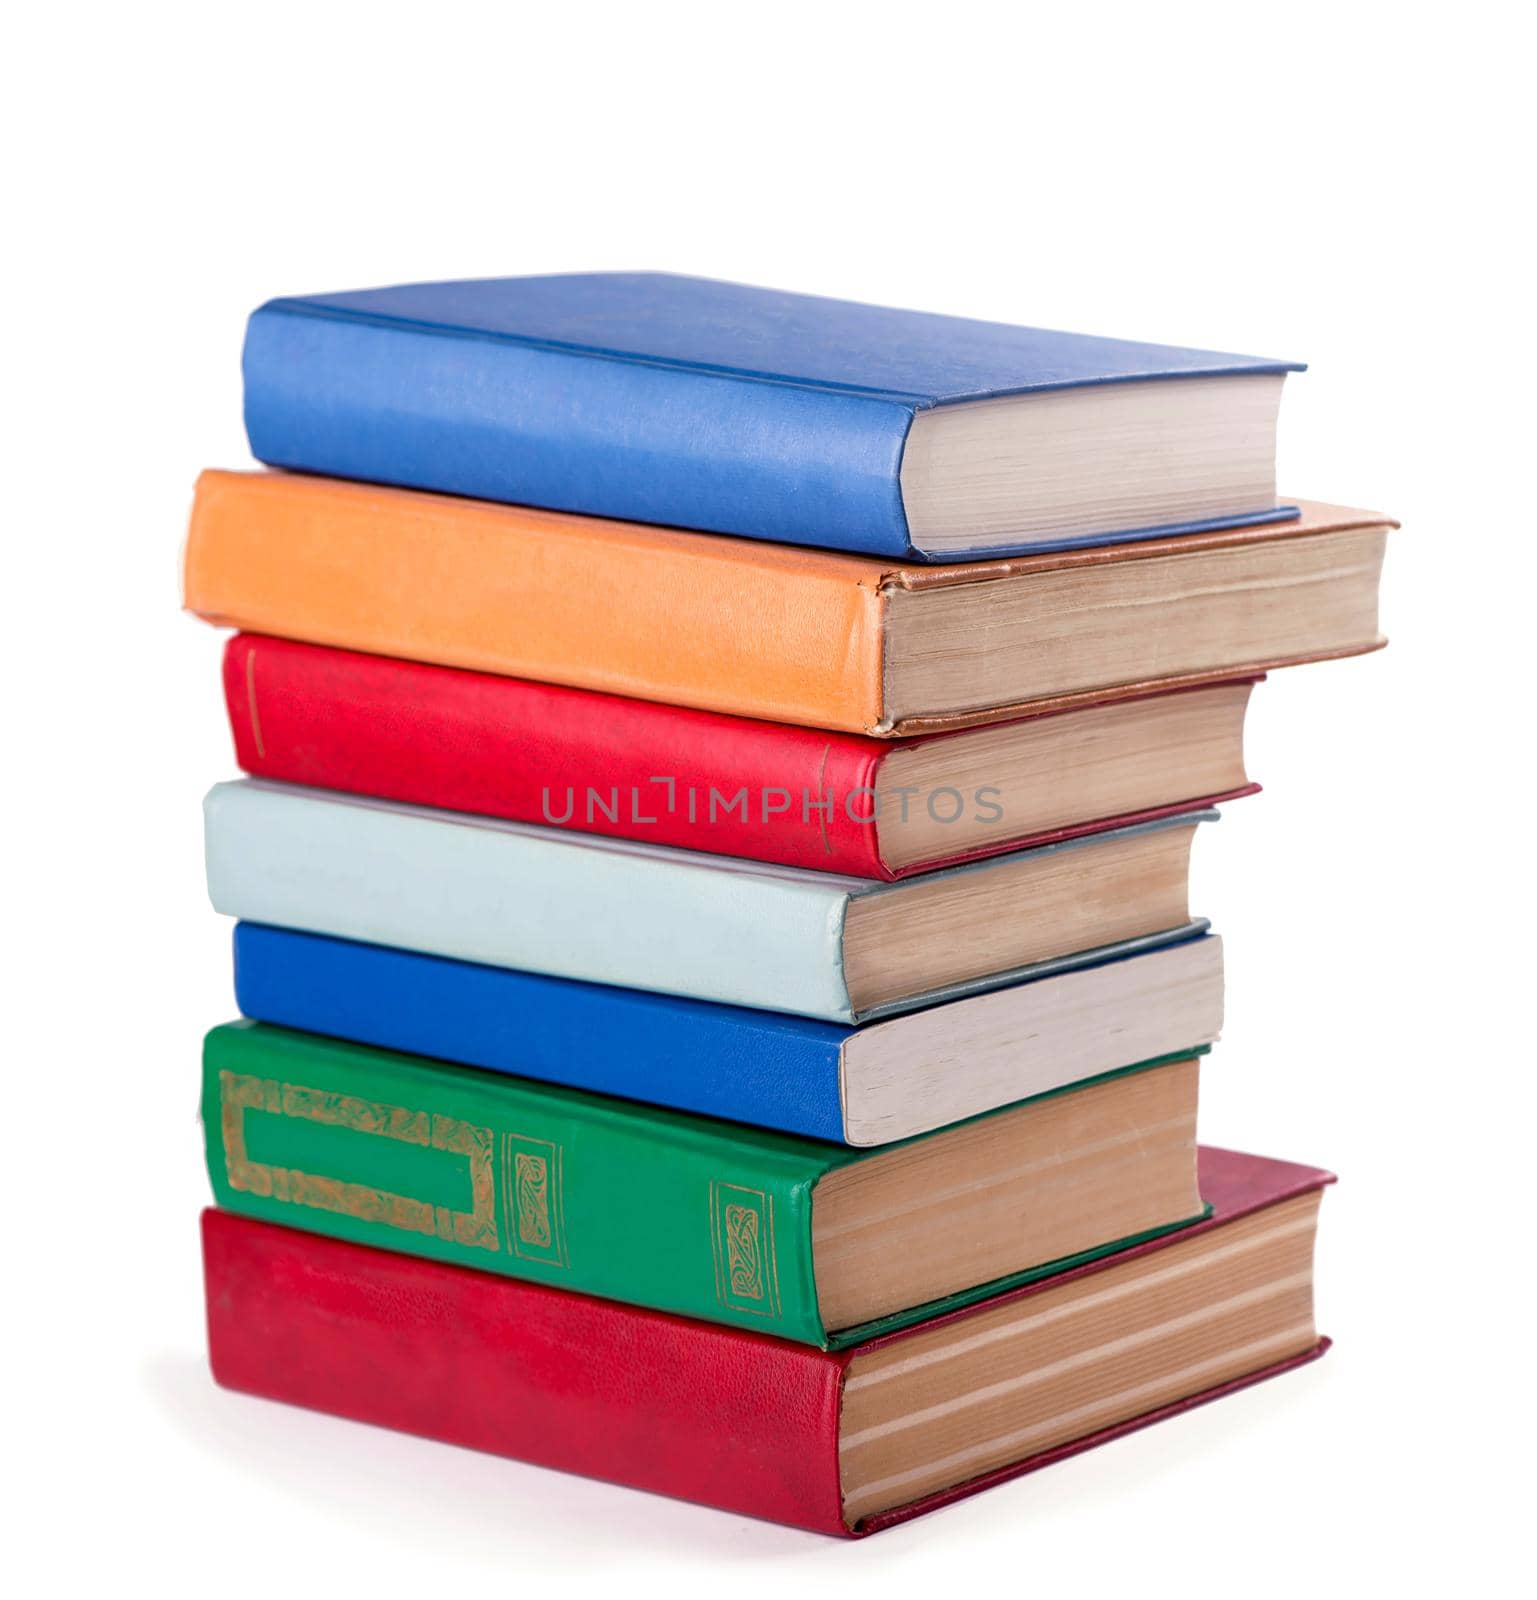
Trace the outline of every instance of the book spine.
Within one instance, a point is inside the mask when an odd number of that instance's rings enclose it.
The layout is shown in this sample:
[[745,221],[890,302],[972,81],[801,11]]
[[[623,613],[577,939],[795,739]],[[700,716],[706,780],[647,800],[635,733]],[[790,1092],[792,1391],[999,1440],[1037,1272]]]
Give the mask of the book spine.
[[579,983],[243,923],[234,932],[237,1004],[244,1015],[261,1021],[818,1139],[846,1142],[839,1076],[844,1026],[613,987]]
[[184,604],[209,622],[285,638],[796,725],[859,733],[886,729],[883,690],[884,571],[879,562],[735,539],[295,475],[209,472],[198,480],[185,554]]
[[837,1430],[844,1359],[775,1340],[317,1237],[209,1210],[202,1226],[210,1362],[215,1380],[228,1388],[380,1426],[829,1534],[844,1534],[838,1470]]
[[899,482],[901,458],[913,414],[912,402],[552,348],[511,338],[464,337],[431,328],[278,303],[259,309],[250,320],[244,352],[245,416],[252,452],[269,465],[474,497],[898,558],[911,550]]
[[247,780],[215,786],[204,803],[209,895],[216,910],[246,920],[498,966],[843,1022],[853,1019],[841,960],[848,881],[793,879],[707,858],[661,857],[546,830],[515,831],[446,812],[415,811]]
[[873,784],[883,745],[878,741],[243,633],[230,640],[224,659],[224,689],[238,760],[243,770],[260,777],[658,844],[873,878],[891,877],[880,861],[872,809]]
[[246,1022],[214,1029],[205,1042],[203,1109],[208,1165],[216,1201],[224,1209],[362,1244],[824,1345],[811,1253],[811,1189],[841,1152],[808,1142]]

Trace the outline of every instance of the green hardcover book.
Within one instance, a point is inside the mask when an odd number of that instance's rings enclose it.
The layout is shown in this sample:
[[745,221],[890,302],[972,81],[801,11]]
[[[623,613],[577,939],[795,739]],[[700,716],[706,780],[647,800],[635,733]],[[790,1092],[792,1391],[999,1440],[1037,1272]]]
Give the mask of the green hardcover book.
[[213,1029],[205,1043],[204,1114],[210,1174],[219,1206],[276,1223],[836,1349],[1193,1220],[1203,1212],[1196,1185],[1195,1126],[1199,1051],[1129,1069],[888,1147],[856,1150],[248,1022]]

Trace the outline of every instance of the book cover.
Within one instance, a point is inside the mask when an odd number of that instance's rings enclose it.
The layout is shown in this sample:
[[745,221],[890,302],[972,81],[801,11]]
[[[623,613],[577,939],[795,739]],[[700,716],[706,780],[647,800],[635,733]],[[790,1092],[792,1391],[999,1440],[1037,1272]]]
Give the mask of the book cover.
[[[253,1023],[236,1022],[213,1029],[205,1040],[202,1106],[208,1169],[216,1202],[223,1209],[372,1246],[737,1326],[820,1347],[857,1342],[874,1329],[901,1326],[1060,1267],[1048,1262],[849,1329],[825,1326],[813,1262],[812,1191],[832,1170],[881,1155]],[[1186,1059],[1140,1069],[1146,1081],[1185,1069]],[[1115,1248],[1114,1241],[1085,1240],[1072,1259]],[[1149,1226],[1149,1235],[1191,1220]]]
[[[216,1381],[230,1388],[381,1426],[828,1534],[858,1536],[878,1531],[1314,1359],[1328,1347],[1325,1339],[1295,1353],[1263,1357],[1234,1378],[1192,1378],[1184,1395],[1111,1425],[1088,1424],[1083,1435],[887,1512],[845,1523],[838,1443],[845,1372],[860,1351],[824,1352],[748,1330],[708,1324],[383,1250],[374,1250],[212,1210],[203,1224],[210,1360]],[[979,1323],[1003,1305],[1241,1221],[1333,1181],[1327,1172],[1206,1147],[1200,1153],[1201,1189],[1213,1207],[1209,1219],[1160,1241],[1141,1244],[949,1316]],[[899,1349],[937,1326],[931,1323],[864,1345]]]
[[[915,548],[900,477],[915,414],[958,403],[1160,379],[1283,374],[1299,364],[908,312],[669,274],[610,273],[414,285],[273,300],[251,316],[244,353],[245,415],[253,454],[271,465],[463,495],[906,559],[934,559]],[[1169,525],[1028,542],[1015,548],[1053,548],[1183,531]],[[1265,520],[1282,514],[1271,498],[1235,507],[1223,521]]]
[[[942,566],[899,566],[883,560],[292,474],[208,472],[197,485],[184,562],[184,604],[210,623],[277,637],[772,721],[889,739],[1192,684],[1217,682],[1327,655],[1360,653],[1382,646],[1374,619],[1324,653],[1252,645],[1236,654],[1206,587],[1221,583],[1220,560],[1263,549],[1267,574],[1243,596],[1250,621],[1283,624],[1267,638],[1284,639],[1296,608],[1292,550],[1327,568],[1339,540],[1379,564],[1388,521],[1374,513],[1305,503],[1299,521],[1049,555]],[[1181,609],[1178,649],[1138,676],[1063,680],[1028,671],[995,705],[897,707],[888,698],[888,625],[894,608],[973,586],[1014,593],[1022,579],[1054,585],[1112,563],[1172,560],[1198,564],[1194,596]],[[1055,653],[1043,637],[1040,660],[1049,666]]]
[[[870,1147],[899,1137],[850,1091],[844,1070],[845,1050],[854,1039],[879,1047],[882,1034],[909,1026],[903,1019],[860,1027],[463,962],[241,922],[234,930],[236,997],[242,1015],[263,1022],[817,1139]],[[1071,967],[1030,980],[1024,988],[1042,999],[1033,1011],[1026,997],[1009,1029],[998,1031],[999,990],[919,1013],[944,1040],[933,1056],[946,1090],[922,1101],[930,1116],[902,1127],[921,1132],[1113,1070],[1212,1043],[1222,1024],[1220,941],[1193,929],[1191,939],[1117,961],[1127,999],[1119,1009],[1081,1002],[1056,1024],[1051,1004],[1065,985],[1088,989],[1093,967]],[[1200,1022],[1163,1017],[1160,994],[1183,985],[1202,995]]]
[[[965,981],[942,983],[878,1004],[856,1006],[844,961],[850,902],[908,892],[906,886],[740,860],[250,780],[217,785],[205,799],[206,875],[214,909],[241,919],[469,961],[851,1023],[1019,980],[1044,961],[1071,955],[1098,960],[1104,947],[1085,937],[1078,948],[1040,948],[1019,965]],[[1071,858],[1085,885],[1104,896],[1116,882],[1121,847],[1157,831],[1192,828],[1218,814],[1203,811],[1073,839],[1026,853],[1036,866]],[[1117,918],[1112,941],[1185,936],[1189,916],[1182,908],[1165,928]],[[950,874],[982,874],[1027,857],[1020,854],[947,869]],[[1066,912],[1039,940],[1069,940],[1073,926]],[[1097,909],[1086,886],[1085,911]]]
[[[1189,811],[1258,791],[1255,783],[1206,792],[1169,792],[1160,804],[1116,812],[1102,806],[1045,831],[1021,831],[980,848],[956,849],[898,868],[881,859],[882,820],[875,797],[882,764],[896,751],[955,740],[954,733],[907,740],[878,740],[249,634],[237,634],[226,646],[222,678],[238,763],[255,777],[719,854],[889,881],[921,871]],[[1123,715],[1125,704],[1050,714],[1101,721]]]

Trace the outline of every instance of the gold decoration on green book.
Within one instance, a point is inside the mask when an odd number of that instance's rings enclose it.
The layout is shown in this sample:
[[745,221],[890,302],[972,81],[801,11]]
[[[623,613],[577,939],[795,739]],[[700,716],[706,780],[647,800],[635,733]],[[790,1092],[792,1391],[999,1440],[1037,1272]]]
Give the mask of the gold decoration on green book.
[[505,1190],[504,1204],[508,1222],[508,1246],[519,1259],[542,1261],[562,1268],[569,1265],[564,1234],[563,1181],[563,1150],[558,1144],[510,1132],[502,1137],[502,1158]]
[[[228,1181],[233,1189],[291,1204],[326,1211],[492,1251],[501,1248],[496,1218],[492,1131],[455,1118],[258,1077],[220,1071],[221,1121]],[[465,1211],[373,1187],[251,1159],[247,1151],[246,1114],[251,1111],[342,1129],[468,1157],[472,1209]]]
[[725,1213],[731,1294],[738,1297],[761,1300],[763,1293],[761,1266],[758,1244],[758,1212],[750,1208],[728,1204]]
[[762,1191],[722,1182],[710,1183],[710,1204],[717,1301],[723,1306],[776,1320],[781,1315],[773,1231],[773,1201]]
[[517,1153],[514,1158],[517,1189],[517,1225],[520,1240],[540,1248],[548,1248],[550,1241],[547,1168],[544,1158]]

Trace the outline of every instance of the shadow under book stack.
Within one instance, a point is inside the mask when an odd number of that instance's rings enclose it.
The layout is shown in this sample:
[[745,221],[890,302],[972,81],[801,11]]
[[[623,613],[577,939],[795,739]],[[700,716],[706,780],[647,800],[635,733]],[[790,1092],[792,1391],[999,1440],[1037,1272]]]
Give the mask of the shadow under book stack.
[[207,1036],[203,1109],[215,1206],[203,1218],[212,1371],[231,1388],[832,1534],[864,1534],[1317,1357],[1311,1248],[1324,1171],[1196,1145],[1198,1070],[1222,1023],[1221,943],[1187,905],[1188,854],[1215,801],[1251,794],[1241,737],[1248,697],[1267,670],[1375,649],[1384,517],[1276,499],[1273,430],[1287,364],[908,313],[663,275],[594,275],[405,287],[270,302],[248,326],[245,421],[263,472],[205,474],[185,556],[186,606],[230,628],[224,684],[241,769],[206,800],[209,892],[234,928],[238,1020]]

